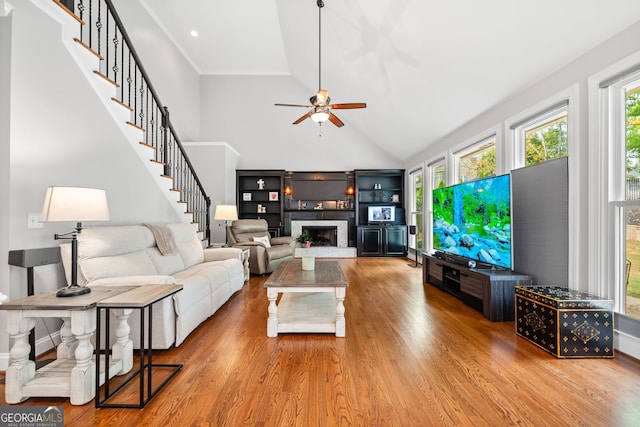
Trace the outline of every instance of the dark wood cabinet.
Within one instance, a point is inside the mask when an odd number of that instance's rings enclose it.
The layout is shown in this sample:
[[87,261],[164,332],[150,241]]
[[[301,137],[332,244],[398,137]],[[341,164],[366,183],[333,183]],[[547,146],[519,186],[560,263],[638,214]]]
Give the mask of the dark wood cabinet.
[[[407,231],[404,207],[404,189],[405,171],[401,169],[368,169],[366,170],[355,170],[355,210],[357,229],[357,244],[358,256],[407,256]],[[394,219],[383,223],[377,224],[369,222],[368,211],[371,206],[392,206],[395,210]]]
[[407,250],[407,226],[357,226],[357,250],[358,256],[379,256],[383,257],[390,256],[406,256]]
[[470,306],[482,312],[484,317],[492,321],[507,321],[514,320],[515,308],[514,304],[515,294],[515,286],[532,284],[530,276],[508,270],[488,269],[472,269],[457,263],[438,258],[434,256],[425,254],[423,258],[423,281],[454,295]]
[[236,170],[237,186],[237,195],[238,219],[265,219],[269,226],[270,232],[275,236],[280,235],[282,231],[283,213],[283,184],[284,170]]

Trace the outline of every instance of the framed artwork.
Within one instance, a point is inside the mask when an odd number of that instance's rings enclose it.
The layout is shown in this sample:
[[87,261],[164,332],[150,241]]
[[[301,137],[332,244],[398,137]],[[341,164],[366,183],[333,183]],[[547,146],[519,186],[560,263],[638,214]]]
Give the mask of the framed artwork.
[[269,192],[269,201],[278,201],[278,192]]
[[252,194],[250,193],[243,193],[243,201],[251,201],[252,199]]

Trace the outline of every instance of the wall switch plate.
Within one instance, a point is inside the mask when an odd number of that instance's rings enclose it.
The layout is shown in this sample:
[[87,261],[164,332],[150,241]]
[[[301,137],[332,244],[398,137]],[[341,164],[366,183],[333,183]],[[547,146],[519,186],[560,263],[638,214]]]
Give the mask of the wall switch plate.
[[36,229],[43,228],[44,226],[43,222],[41,222],[41,214],[39,213],[28,213],[27,228],[30,229]]

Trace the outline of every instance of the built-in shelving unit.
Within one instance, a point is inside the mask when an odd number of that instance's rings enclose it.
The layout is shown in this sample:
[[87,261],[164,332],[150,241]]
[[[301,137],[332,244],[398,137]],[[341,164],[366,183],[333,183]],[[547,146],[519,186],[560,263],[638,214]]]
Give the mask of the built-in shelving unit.
[[281,234],[283,226],[283,196],[284,198],[283,188],[284,170],[236,170],[237,184],[237,193],[238,219],[265,219],[269,226],[270,231],[275,237]]
[[[404,209],[404,191],[405,171],[401,169],[376,169],[374,170],[355,170],[355,209],[357,229],[357,242],[358,256],[407,256],[407,230]],[[368,210],[370,206],[393,206],[395,210],[395,219],[386,223],[370,224],[368,220]]]
[[[407,230],[404,211],[404,169],[371,169],[367,170],[325,172],[305,172],[278,170],[237,170],[237,195],[238,215],[240,219],[266,219],[273,235],[291,235],[291,221],[315,221],[320,220],[347,221],[349,246],[358,248],[358,256],[407,256]],[[395,221],[383,224],[367,224],[367,212],[368,206],[393,206],[396,210]]]

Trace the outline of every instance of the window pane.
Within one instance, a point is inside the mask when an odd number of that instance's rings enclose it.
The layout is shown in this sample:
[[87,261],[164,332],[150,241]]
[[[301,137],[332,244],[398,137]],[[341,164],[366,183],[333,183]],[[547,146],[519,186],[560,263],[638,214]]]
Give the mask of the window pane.
[[413,224],[415,224],[417,228],[415,237],[411,236],[414,240],[412,245],[414,249],[422,249],[422,243],[423,225],[422,221],[423,201],[423,173],[421,171],[413,174],[414,202],[415,200],[414,213],[415,216]]
[[640,103],[640,84],[634,85],[626,91],[626,115],[625,119],[626,139],[626,200],[635,200],[640,199]]
[[624,284],[626,297],[625,312],[627,316],[640,319],[640,207],[636,206],[629,206],[624,208],[625,210],[626,228],[625,232],[626,236],[626,248],[625,259],[626,267]]
[[416,244],[415,248],[417,248],[420,252],[424,246],[423,245],[423,214],[421,211],[416,213],[415,224],[417,225]]
[[441,163],[433,167],[433,188],[442,188],[446,186],[446,171],[445,164]]
[[536,123],[525,129],[524,130],[526,159],[525,160],[526,166],[537,164],[545,161],[567,156],[567,114],[564,110],[547,119],[542,123]]
[[496,175],[496,149],[495,151],[496,142],[495,138],[493,138],[475,146],[472,150],[459,157],[459,178],[460,182],[465,182]]

